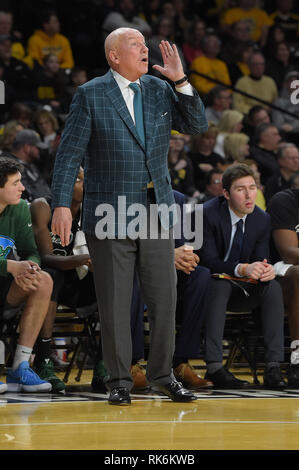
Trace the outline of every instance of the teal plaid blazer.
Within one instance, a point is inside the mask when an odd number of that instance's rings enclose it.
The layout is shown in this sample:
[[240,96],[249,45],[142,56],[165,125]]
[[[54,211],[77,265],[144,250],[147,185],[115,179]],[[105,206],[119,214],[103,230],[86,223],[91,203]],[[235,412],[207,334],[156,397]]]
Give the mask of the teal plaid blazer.
[[[95,209],[101,204],[109,204],[117,210],[118,204],[118,196],[126,196],[126,211],[128,206],[135,203],[146,205],[147,183],[153,180],[157,204],[173,205],[174,201],[167,159],[171,129],[188,134],[195,134],[208,130],[203,103],[195,89],[193,97],[174,92],[172,88],[167,82],[153,76],[145,75],[140,78],[142,94],[146,143],[144,147],[138,136],[135,126],[121,92],[110,70],[105,76],[96,78],[79,87],[73,99],[55,160],[52,188],[52,208],[61,206],[70,207],[74,185],[80,165],[84,165],[84,193],[82,226],[85,233],[95,235],[95,227],[99,219]],[[124,216],[123,220],[118,222],[118,233],[125,231],[130,217]],[[174,223],[170,220],[169,227]]]

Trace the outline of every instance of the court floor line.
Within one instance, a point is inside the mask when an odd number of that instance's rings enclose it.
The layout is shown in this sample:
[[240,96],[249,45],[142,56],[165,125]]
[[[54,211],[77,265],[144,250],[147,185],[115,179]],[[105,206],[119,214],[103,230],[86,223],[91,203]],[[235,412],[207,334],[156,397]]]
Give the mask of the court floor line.
[[133,424],[135,425],[140,424],[147,424],[145,425],[154,424],[168,424],[166,425],[173,424],[231,424],[247,424],[245,425],[252,424],[257,425],[255,424],[276,425],[274,424],[283,425],[299,425],[299,421],[268,421],[228,420],[186,420],[182,421],[172,420],[157,420],[149,421],[145,420],[139,421],[133,420],[135,421],[84,421],[64,422],[30,423],[14,423],[0,424],[0,428],[4,427],[16,427],[47,426],[70,425],[89,425],[93,424],[98,425],[107,425],[115,424],[119,425],[126,424],[124,425]]

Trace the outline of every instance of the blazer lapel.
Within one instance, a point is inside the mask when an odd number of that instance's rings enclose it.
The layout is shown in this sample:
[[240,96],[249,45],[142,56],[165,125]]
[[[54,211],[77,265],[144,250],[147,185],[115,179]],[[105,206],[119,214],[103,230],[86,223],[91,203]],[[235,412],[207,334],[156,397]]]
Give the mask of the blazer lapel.
[[155,123],[157,107],[156,104],[156,92],[155,88],[151,86],[149,82],[145,83],[145,79],[144,81],[142,76],[140,79],[143,103],[144,129],[145,127],[146,144],[149,148],[153,134],[153,130]]
[[231,233],[232,227],[230,215],[229,213],[227,201],[224,199],[221,204],[220,211],[220,224],[223,238],[224,248],[224,256],[225,256],[229,248],[230,241],[231,237]]
[[131,116],[119,87],[112,74],[110,72],[111,78],[107,81],[106,88],[106,95],[111,101],[116,111],[140,145],[144,148],[143,144],[140,139],[136,129],[136,127]]

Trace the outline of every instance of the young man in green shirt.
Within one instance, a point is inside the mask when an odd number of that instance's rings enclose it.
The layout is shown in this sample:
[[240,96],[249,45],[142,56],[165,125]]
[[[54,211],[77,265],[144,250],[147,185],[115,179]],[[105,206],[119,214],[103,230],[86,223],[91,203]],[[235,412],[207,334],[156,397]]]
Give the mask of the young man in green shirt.
[[[12,367],[8,372],[6,384],[0,383],[0,393],[7,391],[37,392],[51,390],[51,384],[40,379],[29,366],[29,360],[35,342],[47,313],[53,285],[52,280],[48,273],[42,271],[39,265],[40,260],[34,238],[29,208],[27,204],[21,197],[24,187],[21,182],[21,176],[22,166],[17,162],[11,159],[3,157],[0,160],[0,314],[11,308],[22,306],[22,312],[19,325],[19,337]],[[14,247],[16,249],[19,261],[12,257]]]

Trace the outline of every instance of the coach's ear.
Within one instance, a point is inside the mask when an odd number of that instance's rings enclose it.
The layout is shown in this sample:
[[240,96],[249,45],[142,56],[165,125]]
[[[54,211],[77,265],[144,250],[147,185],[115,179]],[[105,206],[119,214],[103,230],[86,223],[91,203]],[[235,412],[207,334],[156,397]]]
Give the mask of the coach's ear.
[[113,49],[109,51],[109,60],[111,64],[119,64],[119,57],[117,52],[118,51],[117,50],[113,50]]
[[229,191],[228,191],[225,189],[223,189],[223,194],[225,198],[229,201],[230,199],[230,195]]

